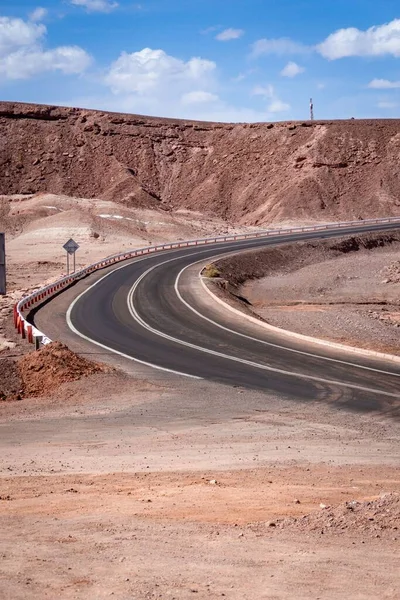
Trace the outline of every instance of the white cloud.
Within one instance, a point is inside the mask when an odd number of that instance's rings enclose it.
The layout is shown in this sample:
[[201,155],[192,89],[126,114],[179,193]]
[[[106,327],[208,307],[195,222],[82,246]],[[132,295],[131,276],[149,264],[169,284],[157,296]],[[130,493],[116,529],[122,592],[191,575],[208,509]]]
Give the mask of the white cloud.
[[[109,67],[102,82],[110,90],[105,95],[85,98],[77,97],[63,104],[87,106],[103,110],[120,111],[134,114],[153,115],[165,117],[227,122],[253,122],[270,120],[275,116],[272,111],[254,109],[246,106],[235,106],[218,96],[217,66],[214,62],[196,57],[185,61],[169,55],[161,49],[155,50],[147,48],[130,54],[123,52]],[[279,100],[272,87],[268,91],[268,97],[273,111],[286,109],[287,105],[277,104]]]
[[59,70],[65,74],[78,74],[84,71],[89,65],[91,61],[90,58],[84,50],[76,46],[66,46],[48,50],[33,49],[28,52],[25,50],[19,50],[0,59],[0,73],[4,74],[9,80],[23,79],[27,79],[40,73]]
[[135,94],[126,95],[88,96],[78,96],[59,103],[65,106],[85,106],[96,109],[117,112],[123,112],[132,114],[151,115],[174,118],[216,122],[244,122],[249,123],[270,121],[274,117],[273,113],[269,113],[265,110],[258,110],[244,106],[234,106],[220,99],[212,102],[197,104],[184,104],[175,99],[174,100],[157,97],[153,95],[148,97]]
[[221,27],[220,25],[215,25],[217,26],[211,26],[200,31],[200,34],[203,35],[207,35],[214,32],[218,31]]
[[281,76],[286,77],[292,78],[304,72],[305,70],[306,69],[300,66],[296,63],[290,60],[281,72]]
[[29,17],[32,22],[39,22],[43,20],[47,15],[49,11],[45,8],[41,7],[37,7],[32,13],[30,13]]
[[18,18],[0,17],[0,57],[5,55],[18,49],[18,48],[31,46],[38,42],[46,33],[46,27],[41,24],[36,24],[24,21]]
[[288,38],[269,39],[265,38],[257,41],[252,45],[252,49],[251,56],[255,58],[264,55],[272,54],[279,55],[283,55],[304,54],[310,52],[310,48],[300,43],[294,41]]
[[254,87],[252,91],[252,95],[256,95],[263,96],[267,98],[271,98],[274,96],[275,90],[274,92],[274,87],[269,84],[265,87],[258,85]]
[[239,73],[238,75],[232,78],[231,77],[231,81],[235,83],[239,83],[244,80],[246,79],[253,74],[257,72],[257,69],[248,69],[247,71]]
[[382,102],[378,102],[377,106],[380,108],[385,109],[393,109],[398,107],[398,103],[389,101],[380,101]]
[[148,47],[140,51],[130,54],[123,52],[120,56],[111,66],[105,78],[105,82],[115,94],[132,93],[142,94],[151,93],[157,93],[172,94],[189,92],[208,85],[216,66],[214,62],[199,58],[192,58],[187,62],[168,55],[162,50],[153,50]]
[[85,8],[90,12],[103,12],[107,13],[110,12],[118,7],[118,3],[111,0],[70,0],[72,5],[81,6]]
[[242,37],[244,33],[244,30],[240,29],[234,29],[230,28],[223,31],[216,36],[217,41],[228,41]]
[[0,17],[0,72],[5,78],[13,80],[20,79],[25,79],[42,72],[58,70],[66,74],[80,73],[88,67],[91,61],[90,56],[81,48],[77,46],[65,46],[47,50],[43,48],[43,39],[47,31],[45,25],[24,21],[16,18]]
[[267,107],[267,111],[270,113],[274,113],[283,112],[289,111],[291,107],[290,104],[284,102],[280,99],[276,93],[274,86],[269,84],[265,87],[261,86],[257,86],[252,90],[252,95],[257,95],[262,96],[270,100],[270,102]]
[[400,88],[400,81],[391,81],[383,79],[373,79],[368,85],[369,88],[374,89],[396,89]]
[[182,96],[182,102],[184,105],[197,104],[201,104],[219,101],[219,97],[215,94],[209,92],[198,90],[200,91],[194,91],[186,93]]
[[400,19],[395,19],[389,23],[379,26],[374,26],[364,31],[354,28],[341,29],[332,34],[321,43],[317,47],[318,52],[327,59],[333,60],[345,57],[356,56],[376,56],[391,55],[396,57],[400,57]]
[[290,110],[290,108],[291,108],[289,104],[285,103],[278,99],[275,99],[269,104],[267,110],[272,113],[286,112]]

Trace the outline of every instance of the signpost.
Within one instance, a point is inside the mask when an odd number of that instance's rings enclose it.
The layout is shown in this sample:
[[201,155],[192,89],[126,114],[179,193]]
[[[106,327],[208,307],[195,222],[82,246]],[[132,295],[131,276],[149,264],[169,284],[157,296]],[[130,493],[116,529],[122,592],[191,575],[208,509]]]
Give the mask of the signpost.
[[67,253],[67,275],[69,275],[69,256],[72,255],[73,257],[73,272],[75,272],[75,254],[78,249],[79,249],[79,246],[71,237],[63,246]]
[[6,295],[6,268],[5,247],[5,234],[0,232],[0,295]]

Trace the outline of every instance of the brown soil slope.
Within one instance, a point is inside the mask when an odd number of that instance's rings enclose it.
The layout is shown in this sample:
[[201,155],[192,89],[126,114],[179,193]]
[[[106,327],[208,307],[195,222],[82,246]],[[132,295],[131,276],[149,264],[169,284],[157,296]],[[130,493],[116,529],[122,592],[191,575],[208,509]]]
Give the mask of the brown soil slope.
[[293,220],[324,221],[400,214],[400,174],[398,163],[400,148],[400,120],[341,121],[305,123],[219,124],[151,118],[94,111],[3,102],[0,106],[0,194],[48,192],[92,198],[98,197],[135,206],[196,209],[247,224],[258,224]]

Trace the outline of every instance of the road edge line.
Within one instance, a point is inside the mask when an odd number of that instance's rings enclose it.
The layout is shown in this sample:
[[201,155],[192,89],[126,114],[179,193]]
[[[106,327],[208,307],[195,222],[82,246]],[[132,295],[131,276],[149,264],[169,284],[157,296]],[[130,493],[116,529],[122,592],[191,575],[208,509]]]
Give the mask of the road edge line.
[[316,344],[330,348],[347,352],[361,356],[365,356],[371,358],[375,358],[394,363],[400,364],[400,356],[364,349],[360,349],[350,346],[301,334],[271,325],[264,321],[251,316],[242,311],[231,306],[211,291],[200,271],[199,275],[200,283],[213,300],[231,312],[237,315],[245,318],[249,321],[277,334],[282,335],[305,342]]
[[[99,279],[77,296],[68,307],[66,314],[66,321],[69,328],[74,334],[87,341],[124,358],[138,363],[148,367],[175,375],[200,380],[203,378],[196,376],[176,371],[147,362],[131,356],[114,349],[92,339],[82,333],[76,328],[72,322],[71,315],[73,309],[77,302],[89,291],[102,281],[117,271],[130,266],[133,263],[127,263],[111,271]],[[140,261],[151,257],[149,256],[145,257],[138,257]]]
[[148,273],[155,269],[177,259],[170,259],[152,267],[146,271],[137,279],[128,292],[127,301],[128,309],[134,319],[144,328],[159,336],[181,345],[192,348],[201,352],[235,362],[241,363],[265,371],[283,374],[292,377],[310,381],[314,381],[330,385],[363,391],[400,399],[400,395],[375,389],[344,382],[322,378],[315,376],[299,373],[265,365],[216,351],[179,339],[155,329],[141,318],[136,310],[134,302],[134,295],[138,286]]
[[[391,376],[400,377],[400,373],[396,373],[389,371],[355,363],[341,359],[317,354],[303,350],[289,347],[276,343],[254,337],[250,335],[239,332],[229,328],[199,312],[183,298],[179,290],[179,281],[183,272],[197,263],[193,263],[193,264],[183,268],[175,280],[175,290],[179,300],[189,309],[198,316],[217,327],[234,334],[266,345],[297,354],[319,359],[330,362],[341,364],[352,367]],[[256,319],[257,324],[263,322]],[[203,262],[203,260],[196,262],[198,263]]]

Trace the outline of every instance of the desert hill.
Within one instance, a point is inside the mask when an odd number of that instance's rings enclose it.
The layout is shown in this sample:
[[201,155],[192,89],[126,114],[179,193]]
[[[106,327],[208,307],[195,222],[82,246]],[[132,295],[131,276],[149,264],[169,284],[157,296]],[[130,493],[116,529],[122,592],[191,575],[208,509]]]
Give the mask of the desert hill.
[[153,118],[80,109],[0,102],[0,194],[35,194],[41,192],[88,198],[98,198],[132,207],[171,210],[180,208],[199,211],[248,225],[258,225],[275,221],[326,221],[400,214],[400,120],[340,121],[246,124],[222,124]]

